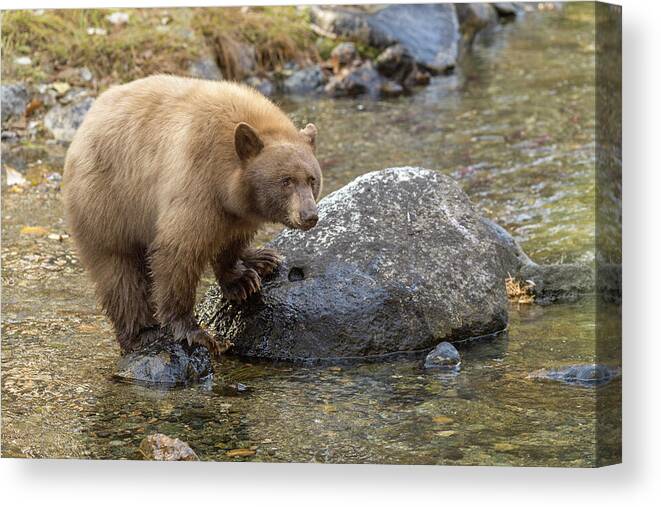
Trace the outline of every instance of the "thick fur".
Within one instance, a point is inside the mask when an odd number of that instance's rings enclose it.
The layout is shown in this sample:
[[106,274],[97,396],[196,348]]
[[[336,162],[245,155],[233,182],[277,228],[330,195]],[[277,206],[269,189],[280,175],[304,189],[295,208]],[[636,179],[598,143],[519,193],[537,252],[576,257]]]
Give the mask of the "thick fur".
[[314,155],[316,128],[311,124],[299,131],[278,107],[253,89],[236,83],[207,81],[159,75],[111,88],[99,97],[76,134],[65,160],[64,191],[66,216],[82,262],[95,283],[101,305],[114,324],[120,346],[125,352],[137,347],[140,333],[158,326],[169,328],[176,338],[215,347],[215,343],[196,323],[193,316],[196,285],[205,266],[210,263],[226,297],[241,301],[259,290],[262,277],[274,270],[280,259],[275,251],[249,249],[250,241],[263,222],[277,222],[304,230],[316,224],[316,203],[321,187],[321,171]]

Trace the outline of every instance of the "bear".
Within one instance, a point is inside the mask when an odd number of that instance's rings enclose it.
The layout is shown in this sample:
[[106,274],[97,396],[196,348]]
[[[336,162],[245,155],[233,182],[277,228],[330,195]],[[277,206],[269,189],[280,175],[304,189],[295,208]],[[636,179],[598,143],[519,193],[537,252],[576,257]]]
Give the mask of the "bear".
[[109,88],[97,98],[75,135],[66,153],[63,182],[65,216],[81,262],[91,277],[102,309],[112,322],[122,353],[133,351],[166,335],[178,340],[207,347],[216,358],[223,349],[221,342],[199,326],[194,316],[195,294],[202,272],[209,264],[226,299],[242,302],[260,290],[262,282],[283,260],[275,250],[250,248],[251,240],[264,223],[279,223],[289,228],[308,230],[318,222],[317,203],[322,187],[322,172],[315,154],[317,129],[311,122],[299,131],[279,107],[250,86],[232,82],[157,75]]

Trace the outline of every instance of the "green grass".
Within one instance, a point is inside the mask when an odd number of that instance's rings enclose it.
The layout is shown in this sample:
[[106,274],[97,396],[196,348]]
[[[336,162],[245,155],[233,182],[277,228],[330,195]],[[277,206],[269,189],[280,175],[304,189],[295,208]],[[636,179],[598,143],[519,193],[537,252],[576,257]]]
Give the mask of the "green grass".
[[[191,61],[206,51],[212,51],[226,78],[239,79],[244,77],[238,64],[238,42],[254,45],[258,72],[281,70],[285,63],[292,61],[304,66],[328,58],[333,47],[345,39],[330,40],[315,34],[311,28],[308,10],[289,6],[276,7],[224,8],[120,9],[48,10],[39,15],[29,10],[6,11],[1,14],[2,36],[2,79],[7,81],[18,80],[41,82],[55,80],[59,72],[68,68],[87,67],[95,74],[102,89],[115,82],[124,82],[155,73],[186,74]],[[114,11],[129,13],[129,23],[123,26],[113,26],[105,17]],[[358,52],[365,57],[376,57],[376,49],[357,42]],[[33,60],[30,66],[15,65],[14,60],[21,56],[28,56]],[[88,28],[100,28],[107,31],[107,35],[88,35]],[[169,22],[163,26],[161,19],[168,16]]]
[[236,56],[232,41],[238,41],[251,44],[255,47],[258,70],[279,70],[287,61],[294,61],[303,65],[320,60],[316,45],[318,37],[310,28],[308,11],[289,6],[282,7],[256,7],[248,9],[236,8],[212,8],[196,9],[192,22],[192,27],[203,34],[208,44],[215,51],[225,76],[229,78],[240,78],[240,70],[236,65]]
[[[160,30],[162,9],[127,9],[130,16],[128,24],[123,26],[114,26],[105,19],[113,10],[100,9],[73,10],[46,10],[41,16],[26,10],[2,12],[2,45],[3,55],[2,80],[22,79],[40,81],[67,67],[87,67],[98,77],[114,81],[125,81],[158,72],[181,72],[200,49],[175,28],[175,18],[167,32]],[[32,59],[32,66],[21,66],[14,63],[15,57],[28,56]],[[90,26],[107,30],[107,35],[90,35],[86,32]]]

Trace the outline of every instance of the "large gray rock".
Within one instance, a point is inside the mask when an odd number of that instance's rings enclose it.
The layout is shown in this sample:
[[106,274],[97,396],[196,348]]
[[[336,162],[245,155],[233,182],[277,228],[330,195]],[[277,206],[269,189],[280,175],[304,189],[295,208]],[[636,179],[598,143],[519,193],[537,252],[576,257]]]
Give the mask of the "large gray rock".
[[388,6],[369,16],[367,22],[370,28],[370,41],[372,45],[382,48],[398,43],[406,49],[419,65],[434,73],[441,73],[455,66],[459,53],[460,31],[456,10],[454,4],[401,4]]
[[90,97],[86,97],[78,101],[66,105],[56,104],[46,115],[44,119],[44,125],[49,130],[56,140],[64,142],[70,142],[72,141],[76,131],[81,125],[86,114],[92,106],[94,99]]
[[28,91],[25,85],[18,83],[12,84],[4,84],[0,86],[1,120],[3,123],[13,117],[17,118],[22,116],[26,110],[28,102]]
[[506,267],[514,268],[519,263],[516,252],[510,252],[492,224],[482,219],[465,194],[451,178],[426,169],[405,167],[388,169],[363,175],[319,202],[319,225],[307,232],[285,230],[269,244],[285,255],[284,263],[272,278],[264,281],[261,293],[240,304],[231,303],[224,299],[216,286],[210,289],[199,309],[200,320],[221,336],[235,343],[230,352],[246,356],[293,360],[323,360],[375,356],[408,351],[428,351],[441,341],[455,341],[500,332],[507,326],[507,302],[504,283]]

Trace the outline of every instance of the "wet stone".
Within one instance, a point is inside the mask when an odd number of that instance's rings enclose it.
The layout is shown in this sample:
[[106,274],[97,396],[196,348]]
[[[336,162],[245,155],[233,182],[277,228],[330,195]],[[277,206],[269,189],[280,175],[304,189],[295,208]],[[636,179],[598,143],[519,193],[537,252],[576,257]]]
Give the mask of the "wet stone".
[[223,298],[216,285],[212,287],[198,309],[201,322],[215,334],[234,343],[231,352],[237,355],[296,361],[334,361],[429,350],[443,340],[451,342],[498,333],[507,327],[507,301],[504,281],[508,268],[518,261],[512,249],[479,214],[463,191],[448,177],[422,168],[402,167],[367,173],[319,202],[319,224],[308,232],[284,230],[269,245],[286,257],[278,271],[263,281],[261,292],[242,303],[232,303]]
[[428,369],[459,370],[461,363],[461,358],[459,353],[455,347],[449,342],[442,342],[426,356],[424,367]]
[[593,364],[582,364],[572,365],[555,369],[542,369],[530,374],[528,378],[557,381],[588,387],[596,387],[604,385],[619,377],[621,373],[619,369],[600,364]]
[[209,378],[212,374],[212,366],[209,353],[205,347],[194,345],[190,347],[186,344],[169,340],[152,343],[139,350],[123,355],[119,360],[115,377],[124,381],[167,386],[187,384],[201,382]]

